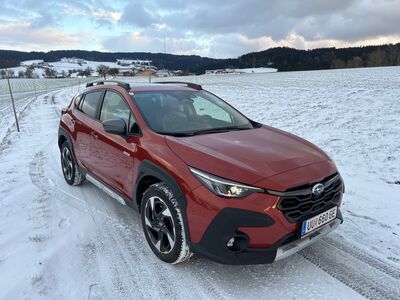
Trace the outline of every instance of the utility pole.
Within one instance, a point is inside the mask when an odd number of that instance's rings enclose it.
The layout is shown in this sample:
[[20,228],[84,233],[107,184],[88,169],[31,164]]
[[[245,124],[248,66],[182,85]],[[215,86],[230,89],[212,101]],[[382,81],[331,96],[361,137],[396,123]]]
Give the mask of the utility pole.
[[164,31],[164,54],[166,54],[166,36]]
[[17,131],[20,132],[19,123],[18,124],[18,119],[15,106],[12,90],[10,82],[8,75],[7,74],[7,79],[9,90],[10,95],[11,99],[12,105],[13,110],[16,123]]

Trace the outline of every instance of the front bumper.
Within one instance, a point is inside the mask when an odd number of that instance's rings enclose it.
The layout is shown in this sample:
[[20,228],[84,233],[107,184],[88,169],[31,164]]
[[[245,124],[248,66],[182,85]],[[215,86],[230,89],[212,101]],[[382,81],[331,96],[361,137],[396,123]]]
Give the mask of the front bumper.
[[293,232],[287,235],[270,247],[266,248],[256,248],[248,247],[248,243],[244,242],[245,246],[236,249],[228,246],[230,240],[233,236],[244,240],[248,236],[236,229],[246,226],[264,228],[267,235],[269,227],[276,223],[268,215],[252,211],[232,208],[224,208],[217,216],[209,226],[200,242],[196,244],[191,244],[192,251],[222,264],[240,265],[251,264],[266,264],[283,259],[303,249],[329,233],[339,226],[343,221],[342,215],[339,209],[337,217],[335,220],[323,226],[306,237],[300,238],[298,232]]
[[278,247],[276,254],[275,261],[283,259],[307,247],[326,235],[335,229],[343,222],[342,219],[337,218],[329,223],[323,226],[319,229],[307,236],[301,239],[298,239],[285,245]]

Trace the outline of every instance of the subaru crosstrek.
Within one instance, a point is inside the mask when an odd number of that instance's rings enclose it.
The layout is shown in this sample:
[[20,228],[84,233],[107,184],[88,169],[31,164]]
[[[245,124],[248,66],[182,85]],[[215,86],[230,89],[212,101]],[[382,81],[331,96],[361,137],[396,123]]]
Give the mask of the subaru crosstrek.
[[344,187],[343,181],[333,161],[318,147],[294,135],[251,120],[215,95],[192,83],[170,82],[135,85],[114,81],[103,81],[88,84],[86,89],[74,97],[69,106],[63,109],[59,128],[58,143],[61,153],[61,166],[66,182],[71,185],[79,185],[86,179],[98,186],[122,203],[131,206],[140,213],[145,237],[152,251],[162,260],[169,263],[180,263],[195,253],[221,263],[232,264],[255,264],[270,263],[295,253],[336,228],[343,221],[340,209]]

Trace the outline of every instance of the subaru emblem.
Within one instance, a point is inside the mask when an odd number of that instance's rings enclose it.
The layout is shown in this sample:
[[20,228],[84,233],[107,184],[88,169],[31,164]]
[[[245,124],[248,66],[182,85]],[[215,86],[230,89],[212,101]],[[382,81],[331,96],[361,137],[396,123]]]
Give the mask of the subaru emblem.
[[312,194],[316,196],[320,196],[323,192],[325,188],[325,186],[323,184],[319,183],[315,185],[314,185],[312,189]]

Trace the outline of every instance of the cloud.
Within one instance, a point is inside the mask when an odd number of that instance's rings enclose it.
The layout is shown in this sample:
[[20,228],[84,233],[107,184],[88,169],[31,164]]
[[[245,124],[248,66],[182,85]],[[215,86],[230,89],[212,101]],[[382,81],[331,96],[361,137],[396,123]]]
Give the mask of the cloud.
[[[0,18],[2,26],[24,26],[27,34],[0,36],[0,47],[8,47],[14,43],[28,49],[41,45],[47,49],[62,48],[62,40],[66,42],[65,47],[70,47],[72,42],[79,48],[101,49],[109,51],[150,51],[163,52],[164,36],[167,42],[167,52],[209,55],[215,57],[235,57],[246,52],[260,50],[276,46],[285,46],[303,48],[364,45],[368,43],[395,42],[400,41],[400,0],[336,0],[332,1],[316,0],[234,0],[226,1],[204,0],[151,0],[147,1],[131,0],[57,0],[38,1],[34,0],[1,0],[0,5]],[[79,36],[82,29],[91,32],[90,39]],[[53,44],[41,35],[47,31],[54,39]],[[31,33],[37,36],[38,42],[32,40]]]
[[[329,41],[329,45],[335,44],[340,45],[379,39],[385,36],[398,36],[400,26],[400,1],[388,0],[338,0],[332,1],[310,0],[295,1],[289,0],[276,0],[264,1],[254,0],[240,1],[236,0],[220,2],[205,0],[170,1],[155,0],[148,2],[132,2],[125,8],[124,17],[124,23],[128,23],[138,29],[147,29],[156,22],[166,25],[174,36],[183,36],[185,32],[190,31],[197,36],[209,36],[211,53],[219,52],[216,46],[221,39],[229,40],[229,44],[221,45],[226,49],[231,46],[234,41],[238,42],[239,49],[249,49],[248,45],[253,45],[255,51],[260,44],[271,45],[301,45],[305,47],[312,44],[324,44],[316,41]],[[140,13],[144,20],[136,16]],[[237,51],[227,51],[232,53]]]
[[123,14],[121,18],[121,23],[126,25],[130,25],[137,26],[143,28],[147,27],[153,24],[157,23],[157,16],[152,13],[143,6],[144,2],[140,1],[130,1],[126,6]]
[[121,19],[122,13],[113,11],[108,11],[101,9],[96,9],[98,10],[93,10],[92,13],[91,13],[94,18],[105,19],[115,22],[119,21]]
[[[125,33],[118,36],[113,36],[108,38],[103,42],[103,46],[106,50],[116,52],[145,52],[164,53],[164,39],[162,36],[154,37],[154,35],[147,35],[146,32],[155,32],[151,30],[150,31],[138,32],[139,31]],[[181,54],[189,54],[206,55],[209,51],[202,44],[191,38],[166,38],[166,47],[168,53]]]
[[40,50],[44,46],[53,46],[58,45],[62,49],[68,47],[68,48],[77,47],[78,43],[78,39],[75,37],[64,33],[58,30],[54,29],[35,29],[31,27],[29,23],[24,23],[19,25],[0,25],[0,44],[9,48],[14,49],[21,45],[28,46],[32,49]]

